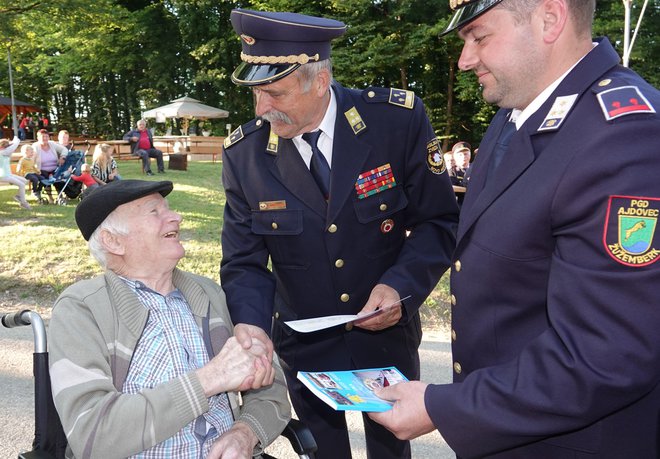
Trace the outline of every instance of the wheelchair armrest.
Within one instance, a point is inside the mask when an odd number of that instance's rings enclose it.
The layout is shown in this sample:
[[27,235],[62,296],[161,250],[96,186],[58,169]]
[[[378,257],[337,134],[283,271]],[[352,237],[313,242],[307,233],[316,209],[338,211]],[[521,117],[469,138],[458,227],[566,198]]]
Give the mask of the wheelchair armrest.
[[300,421],[296,419],[291,419],[285,428],[281,435],[287,438],[291,444],[295,452],[300,455],[307,454],[309,455],[317,451],[317,445],[310,430]]

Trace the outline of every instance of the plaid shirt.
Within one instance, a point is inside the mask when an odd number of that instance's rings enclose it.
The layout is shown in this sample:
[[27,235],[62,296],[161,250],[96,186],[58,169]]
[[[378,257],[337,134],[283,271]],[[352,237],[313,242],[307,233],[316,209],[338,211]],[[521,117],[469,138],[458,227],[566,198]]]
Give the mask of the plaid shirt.
[[[150,312],[146,326],[135,350],[123,388],[123,393],[134,394],[153,387],[208,364],[209,358],[202,334],[198,328],[187,301],[178,290],[163,296],[151,290],[139,282],[123,279],[135,292],[141,302]],[[209,411],[184,427],[178,433],[166,440],[132,457],[161,459],[170,458],[201,458],[206,457],[214,441],[233,425],[233,417],[227,396],[223,393],[209,398]]]

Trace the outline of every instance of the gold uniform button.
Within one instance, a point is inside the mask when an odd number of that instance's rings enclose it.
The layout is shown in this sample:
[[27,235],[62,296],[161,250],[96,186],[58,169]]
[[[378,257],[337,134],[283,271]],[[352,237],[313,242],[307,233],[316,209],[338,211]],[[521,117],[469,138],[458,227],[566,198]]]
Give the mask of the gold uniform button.
[[455,270],[456,272],[460,272],[462,268],[462,264],[461,264],[460,260],[456,260],[454,264]]
[[349,301],[350,297],[347,293],[345,293],[340,296],[340,300],[345,303]]
[[369,91],[368,93],[368,97],[371,98],[375,97],[375,92],[373,91]]
[[328,228],[328,232],[333,233],[335,233],[336,232],[338,228],[335,224],[331,224]]
[[602,87],[606,86],[610,84],[612,80],[610,79],[602,79],[598,84],[598,86]]
[[338,268],[342,268],[344,265],[344,261],[343,259],[339,259],[335,261],[335,267]]
[[456,341],[457,338],[456,331],[452,329],[451,334],[452,341]]
[[275,312],[274,317],[276,318],[274,319],[279,319],[279,312]]
[[272,222],[271,227],[273,228],[271,229],[277,230],[278,228],[278,224],[276,222]]
[[345,325],[345,330],[347,331],[351,331],[353,328],[353,323],[350,322]]
[[452,306],[456,306],[457,301],[455,295],[452,294],[450,298]]
[[382,205],[381,203],[379,207],[380,211],[386,211],[388,207],[387,206],[384,202]]
[[461,364],[458,362],[454,362],[453,367],[454,371],[458,374],[461,374],[462,370]]

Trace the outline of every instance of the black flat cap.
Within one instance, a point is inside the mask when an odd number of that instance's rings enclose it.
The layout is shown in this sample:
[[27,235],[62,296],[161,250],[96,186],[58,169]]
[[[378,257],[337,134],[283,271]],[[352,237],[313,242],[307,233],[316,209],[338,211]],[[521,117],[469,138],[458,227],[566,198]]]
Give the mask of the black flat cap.
[[443,36],[456,29],[462,27],[502,1],[503,0],[450,0],[450,7],[454,13],[447,28],[439,36]]
[[288,75],[303,64],[328,59],[331,54],[331,40],[344,34],[347,26],[341,21],[286,12],[266,12],[241,9],[236,9],[231,12],[230,19],[235,32],[240,36],[242,45],[241,63],[232,74],[232,81],[236,84],[244,86],[252,86],[271,83]]
[[91,236],[111,212],[121,205],[154,193],[159,193],[163,196],[167,196],[173,189],[173,183],[169,181],[160,181],[156,182],[140,180],[120,180],[95,188],[78,205],[75,212],[76,222],[85,240],[89,240]]

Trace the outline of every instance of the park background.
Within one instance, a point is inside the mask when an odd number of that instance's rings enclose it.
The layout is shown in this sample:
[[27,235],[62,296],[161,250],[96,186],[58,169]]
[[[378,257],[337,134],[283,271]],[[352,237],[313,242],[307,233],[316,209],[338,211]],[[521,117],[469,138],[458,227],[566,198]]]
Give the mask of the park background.
[[[342,85],[362,88],[373,85],[411,89],[424,100],[431,121],[446,150],[456,140],[465,140],[477,146],[496,108],[483,102],[474,73],[457,71],[456,63],[463,42],[454,34],[439,38],[451,14],[446,0],[357,0],[325,1],[303,0],[232,1],[224,0],[46,0],[0,0],[0,41],[11,54],[15,97],[44,107],[54,129],[67,128],[75,137],[84,134],[93,139],[119,139],[140,118],[143,111],[187,95],[229,111],[229,119],[205,121],[216,137],[226,135],[226,124],[240,125],[253,117],[253,102],[250,90],[231,84],[230,74],[239,63],[240,43],[228,19],[233,7],[289,11],[338,18],[348,25],[348,33],[333,42],[335,77]],[[72,283],[98,271],[75,227],[72,206],[37,206],[27,213],[11,200],[15,187],[0,185],[0,311],[23,306],[47,311],[61,291]],[[184,215],[183,235],[188,255],[181,267],[218,280],[224,194],[220,183],[221,163],[193,161],[187,172],[174,171],[166,176],[176,182],[171,206]],[[660,0],[597,0],[594,36],[607,35],[623,55],[624,31],[624,2],[629,2],[633,31],[642,10],[646,7],[629,64],[653,84],[660,87],[660,41]],[[449,322],[448,281],[446,274],[422,309],[426,329]],[[138,161],[120,161],[120,171],[125,178],[142,178]],[[9,95],[9,66],[0,65],[0,94]],[[182,127],[157,123],[156,132]]]
[[[227,123],[237,126],[253,118],[253,101],[249,89],[237,87],[230,81],[230,75],[239,63],[240,42],[229,21],[230,10],[236,7],[276,11],[292,11],[335,18],[348,24],[347,34],[333,42],[333,60],[336,78],[343,86],[361,88],[372,85],[412,90],[425,102],[432,124],[446,151],[456,140],[463,140],[477,146],[496,108],[483,102],[474,73],[458,71],[457,64],[462,42],[455,34],[439,38],[451,15],[447,0],[271,0],[259,1],[189,0],[0,0],[0,41],[11,51],[15,97],[43,107],[57,129],[66,128],[75,136],[83,134],[96,138],[119,139],[145,111],[186,95],[229,111],[229,118],[218,121],[206,121],[205,130],[212,126],[213,136],[225,136]],[[658,88],[660,84],[658,65],[660,61],[660,0],[598,0],[594,36],[608,36],[623,56],[624,30],[624,2],[631,6],[631,23],[634,30],[641,10],[646,6],[629,65]],[[9,96],[8,65],[0,65],[0,95]],[[179,120],[175,126],[156,124],[156,134],[164,134],[168,128],[177,135],[182,127]],[[193,119],[191,128],[200,128]]]

